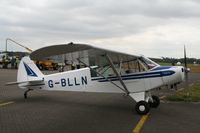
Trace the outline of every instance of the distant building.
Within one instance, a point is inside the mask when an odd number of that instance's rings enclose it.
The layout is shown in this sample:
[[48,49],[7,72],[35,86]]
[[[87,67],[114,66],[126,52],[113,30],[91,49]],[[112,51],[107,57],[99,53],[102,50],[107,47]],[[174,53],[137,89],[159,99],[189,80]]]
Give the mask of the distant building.
[[175,64],[180,65],[181,65],[181,62],[178,62]]

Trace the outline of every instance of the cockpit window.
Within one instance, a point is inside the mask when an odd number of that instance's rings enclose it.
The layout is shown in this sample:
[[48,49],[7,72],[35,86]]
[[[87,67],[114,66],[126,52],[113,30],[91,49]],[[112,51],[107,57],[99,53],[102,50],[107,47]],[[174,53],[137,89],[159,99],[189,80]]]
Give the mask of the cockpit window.
[[140,58],[140,59],[142,63],[146,66],[147,69],[151,69],[157,66],[158,66],[160,65],[151,60],[143,56]]
[[[124,75],[126,74],[142,72],[147,71],[153,68],[159,65],[149,59],[145,57],[141,56],[142,57],[131,57],[133,56],[122,57],[117,55],[115,56],[110,56],[112,59],[114,67],[120,75]],[[105,57],[106,56],[98,56],[93,58],[91,57],[89,58],[89,62],[90,66],[96,65],[92,68],[95,69],[91,71],[91,76],[94,77],[101,76],[105,77],[116,76],[116,74],[113,70],[112,66],[111,65]]]
[[129,61],[126,62],[123,62],[121,65],[121,72],[120,70],[121,74],[134,73],[141,72],[146,70],[139,60],[137,59]]

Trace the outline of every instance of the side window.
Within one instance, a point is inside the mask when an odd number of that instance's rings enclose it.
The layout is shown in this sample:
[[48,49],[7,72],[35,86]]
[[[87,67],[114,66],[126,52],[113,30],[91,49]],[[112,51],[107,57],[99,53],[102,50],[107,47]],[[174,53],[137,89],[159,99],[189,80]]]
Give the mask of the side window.
[[134,73],[145,71],[145,69],[139,60],[136,59],[136,60],[131,61],[122,63],[122,65],[121,74]]
[[[147,71],[149,68],[146,62],[143,58],[135,58],[115,56],[111,56],[112,58],[113,63],[116,70],[117,70],[119,74],[124,75],[122,74],[136,73],[140,72]],[[91,76],[93,77],[102,76],[107,77],[112,76],[116,76],[116,75],[111,66],[109,62],[105,57],[106,56],[98,56],[94,57],[90,57],[89,63],[91,67],[97,66],[99,67],[95,67],[96,74],[95,72],[91,70]],[[97,73],[100,73],[100,75],[98,74]]]
[[[107,77],[111,76],[115,76],[115,74],[110,64],[105,57],[106,56],[97,56],[95,57],[90,57],[90,61],[89,61],[91,68],[92,66],[94,70],[91,70],[91,76],[94,77],[100,76],[100,75],[96,73],[100,73],[102,76]],[[119,70],[119,63],[116,63],[114,64],[116,69]],[[94,67],[96,65],[99,67]],[[93,71],[95,70],[96,72]]]

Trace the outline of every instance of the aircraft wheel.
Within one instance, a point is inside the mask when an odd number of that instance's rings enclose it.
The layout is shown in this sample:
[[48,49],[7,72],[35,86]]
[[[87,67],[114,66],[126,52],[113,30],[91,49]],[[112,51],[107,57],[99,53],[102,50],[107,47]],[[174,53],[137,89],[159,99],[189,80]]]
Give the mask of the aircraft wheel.
[[153,101],[154,102],[149,102],[150,107],[155,108],[157,108],[159,106],[160,102],[160,101],[159,97],[153,95],[152,97]]
[[147,114],[150,110],[149,104],[147,102],[143,101],[139,101],[136,105],[135,108],[136,112],[141,115],[143,115]]

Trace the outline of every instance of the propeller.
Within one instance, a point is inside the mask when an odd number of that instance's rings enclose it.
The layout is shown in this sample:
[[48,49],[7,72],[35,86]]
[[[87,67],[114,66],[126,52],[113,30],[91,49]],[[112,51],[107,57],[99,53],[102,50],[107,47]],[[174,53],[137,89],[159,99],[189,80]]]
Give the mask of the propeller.
[[187,61],[186,48],[184,44],[184,61],[185,73],[186,81],[188,81],[188,73],[189,71],[187,65]]

